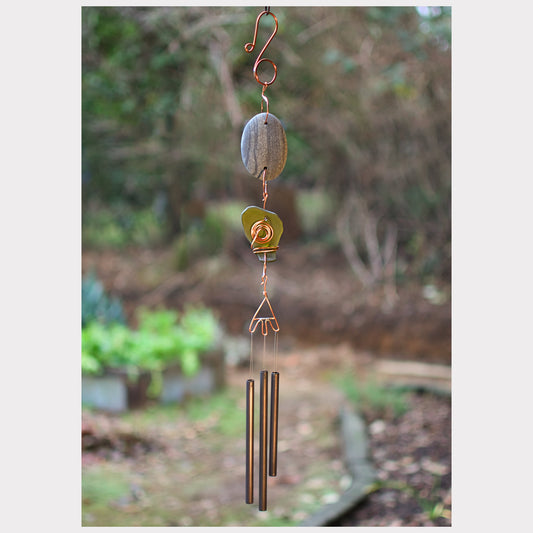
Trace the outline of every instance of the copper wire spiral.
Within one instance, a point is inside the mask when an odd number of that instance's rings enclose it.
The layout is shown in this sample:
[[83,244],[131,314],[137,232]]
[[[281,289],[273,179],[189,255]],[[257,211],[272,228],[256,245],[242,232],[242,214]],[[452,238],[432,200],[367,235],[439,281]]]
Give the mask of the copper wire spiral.
[[[252,225],[251,232],[252,238],[253,236],[252,245],[255,242],[263,244],[269,242],[272,238],[274,234],[274,230],[270,224],[267,220],[259,220]],[[265,235],[259,235],[263,230]]]
[[266,220],[259,220],[253,224],[250,231],[252,236],[251,247],[254,254],[268,253],[277,251],[279,247],[275,246],[268,247],[264,246],[254,246],[255,243],[264,244],[270,242],[274,235],[274,231],[270,223]]

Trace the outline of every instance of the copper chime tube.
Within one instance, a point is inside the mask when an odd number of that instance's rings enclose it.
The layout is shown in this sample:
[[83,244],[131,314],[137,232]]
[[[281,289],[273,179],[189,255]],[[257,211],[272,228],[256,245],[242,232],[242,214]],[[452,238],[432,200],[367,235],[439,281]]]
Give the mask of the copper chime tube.
[[253,454],[254,446],[254,380],[248,378],[246,386],[246,475],[245,498],[246,503],[253,503],[253,482],[254,474],[253,470],[254,466]]
[[269,476],[277,476],[277,452],[278,430],[278,416],[279,394],[279,372],[271,372],[271,396],[270,419],[270,442],[269,465]]
[[260,414],[259,459],[259,503],[258,507],[260,511],[266,511],[267,507],[267,437],[268,429],[267,425],[268,413],[268,371],[263,369],[260,373]]

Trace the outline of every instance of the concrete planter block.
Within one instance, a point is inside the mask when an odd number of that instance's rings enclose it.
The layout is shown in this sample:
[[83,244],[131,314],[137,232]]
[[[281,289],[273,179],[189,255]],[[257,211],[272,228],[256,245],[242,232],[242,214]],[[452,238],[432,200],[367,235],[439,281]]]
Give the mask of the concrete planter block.
[[173,370],[165,371],[163,375],[162,391],[160,399],[162,403],[167,403],[180,402],[188,396],[196,396],[211,393],[214,389],[214,374],[212,368],[202,368],[197,374],[191,377],[186,377],[178,370]]
[[119,369],[110,369],[102,376],[82,376],[82,405],[111,412],[122,412],[130,409],[141,408],[147,403],[147,390],[151,380],[151,374],[147,372],[143,372],[135,379],[131,379],[127,376],[126,372]]
[[82,404],[89,407],[115,412],[121,412],[126,410],[128,406],[127,401],[127,388],[122,377],[108,375],[110,376],[100,376],[96,377],[88,376],[82,376]]
[[178,365],[168,367],[163,373],[163,377],[162,390],[160,400],[163,403],[182,402],[186,397],[193,396],[199,396],[209,394],[225,386],[225,369],[224,356],[222,351],[212,351],[202,357],[202,367],[196,375],[189,377],[185,376]]
[[[125,371],[118,369],[108,369],[103,376],[82,376],[82,405],[111,412],[121,412],[131,409],[144,407],[147,402],[147,390],[152,378],[150,372],[142,372],[136,379],[130,379]],[[162,403],[182,402],[187,396],[199,396],[209,394],[225,386],[225,363],[223,351],[214,350],[202,356],[202,366],[196,375],[189,377],[183,375],[179,365],[173,365],[164,370],[161,395],[159,399]]]

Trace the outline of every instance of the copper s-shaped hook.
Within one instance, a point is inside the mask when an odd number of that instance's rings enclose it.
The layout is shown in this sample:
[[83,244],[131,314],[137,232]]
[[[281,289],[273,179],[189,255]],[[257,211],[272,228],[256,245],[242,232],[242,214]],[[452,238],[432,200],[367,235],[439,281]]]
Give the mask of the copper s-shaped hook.
[[[263,90],[274,82],[277,76],[277,67],[272,60],[262,57],[278,30],[278,21],[275,15],[267,8],[267,9],[259,14],[256,20],[253,41],[254,42],[245,44],[244,48],[247,53],[251,53],[255,48],[257,38],[259,22],[262,16],[266,15],[270,15],[274,18],[275,24],[274,30],[259,54],[254,64],[253,71],[256,81],[263,86]],[[274,74],[271,80],[267,82],[262,82],[257,73],[258,65],[264,61],[270,62],[274,69]]]

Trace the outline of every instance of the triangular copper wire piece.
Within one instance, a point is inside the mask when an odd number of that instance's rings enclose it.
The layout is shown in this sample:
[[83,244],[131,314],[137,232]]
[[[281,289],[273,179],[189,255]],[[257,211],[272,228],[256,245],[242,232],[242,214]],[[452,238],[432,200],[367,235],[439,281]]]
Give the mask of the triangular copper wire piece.
[[[273,332],[279,332],[279,326],[271,305],[266,294],[263,300],[257,309],[251,321],[249,327],[249,331],[254,334],[260,322],[261,324],[261,332],[265,337],[268,333],[269,324]],[[265,302],[270,312],[270,316],[258,317],[258,315],[263,307],[265,306]]]

